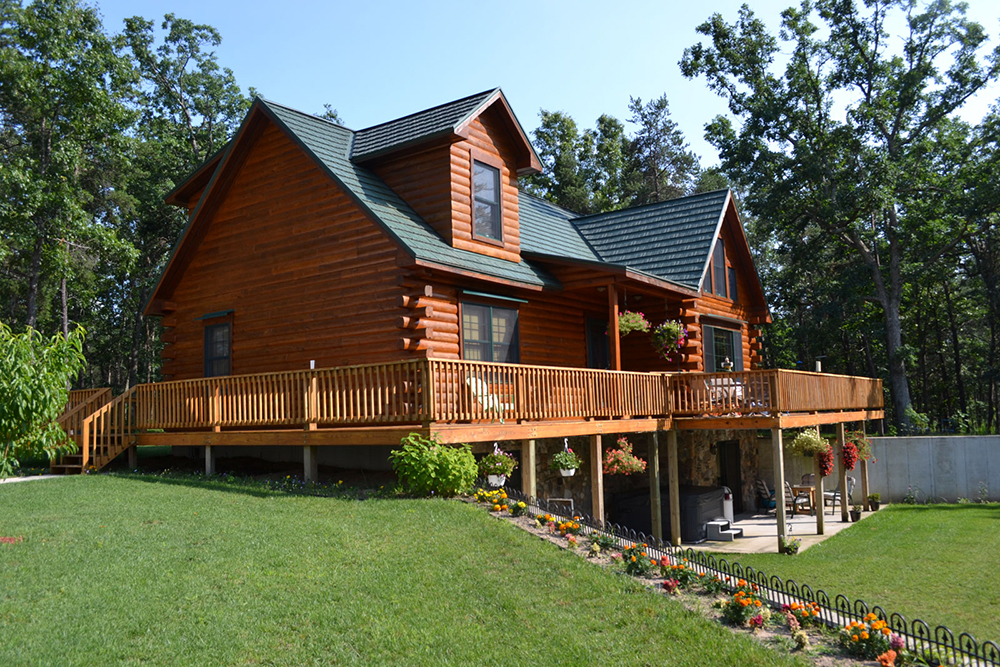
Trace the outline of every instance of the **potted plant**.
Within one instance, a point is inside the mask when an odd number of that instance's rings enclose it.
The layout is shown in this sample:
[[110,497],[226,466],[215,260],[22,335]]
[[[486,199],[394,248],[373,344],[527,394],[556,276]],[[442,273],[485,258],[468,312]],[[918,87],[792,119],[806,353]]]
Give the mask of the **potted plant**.
[[632,444],[623,436],[617,440],[618,449],[610,449],[606,451],[603,461],[603,472],[607,475],[613,475],[618,474],[629,475],[646,471],[646,462],[632,453]]
[[652,344],[654,348],[665,360],[669,361],[673,360],[674,356],[679,350],[686,343],[688,335],[686,327],[680,321],[668,320],[654,327],[652,335]]
[[880,507],[880,493],[872,493],[867,496],[867,498],[871,511],[878,511]]
[[619,334],[622,338],[633,331],[648,332],[650,329],[650,324],[646,319],[643,313],[639,312],[625,311],[620,314],[618,320],[619,330]]
[[825,439],[820,436],[817,429],[813,428],[808,428],[801,431],[790,444],[788,448],[790,452],[809,457],[819,454],[823,454],[830,449],[830,445]]
[[862,507],[859,505],[854,505],[850,513],[850,517],[852,522],[856,522],[860,520],[862,512]]
[[551,457],[551,466],[553,470],[558,470],[561,476],[566,477],[573,476],[582,463],[580,459],[568,445],[568,438],[564,440],[564,450],[558,452]]
[[516,462],[512,455],[501,450],[496,442],[494,445],[494,451],[481,459],[478,465],[480,475],[487,477],[488,482],[491,486],[498,487],[505,485],[507,476],[510,475],[517,466]]

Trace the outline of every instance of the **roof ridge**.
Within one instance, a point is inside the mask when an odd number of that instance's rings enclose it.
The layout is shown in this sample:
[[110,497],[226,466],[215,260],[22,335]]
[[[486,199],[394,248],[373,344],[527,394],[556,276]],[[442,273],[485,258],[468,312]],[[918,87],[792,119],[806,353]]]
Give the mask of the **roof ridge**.
[[257,99],[268,105],[280,107],[287,110],[307,117],[311,119],[329,124],[352,133],[356,133],[357,131],[329,119],[283,104],[258,95]]
[[620,213],[630,212],[675,204],[683,200],[691,200],[697,198],[702,198],[711,195],[730,191],[730,187],[711,191],[693,194],[657,202],[634,206],[581,216],[574,218],[573,223]]
[[408,114],[357,130],[358,133],[365,132],[372,130],[391,124],[425,113],[472,99],[478,97],[486,95],[491,95],[500,88],[498,87],[440,104]]

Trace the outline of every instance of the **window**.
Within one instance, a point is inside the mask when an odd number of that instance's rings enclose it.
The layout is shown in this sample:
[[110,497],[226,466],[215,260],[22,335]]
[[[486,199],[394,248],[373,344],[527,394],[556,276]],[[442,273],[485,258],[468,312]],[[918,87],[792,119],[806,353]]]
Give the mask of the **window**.
[[231,324],[227,323],[205,326],[204,353],[204,377],[211,377],[227,375],[231,375]]
[[517,310],[470,303],[462,303],[463,358],[469,360],[511,363],[519,363],[518,336],[518,315]]
[[721,296],[726,297],[726,273],[724,244],[723,239],[719,238],[716,243],[713,260],[714,270],[714,294]]
[[723,366],[727,357],[733,365],[731,371],[743,371],[742,344],[742,332],[713,326],[706,326],[702,328],[703,334],[703,347],[706,372],[721,372],[726,370]]
[[736,271],[735,267],[728,267],[729,287],[729,298],[734,301],[738,301],[737,280]]
[[496,168],[477,161],[473,161],[474,213],[473,236],[498,241],[502,240],[501,208],[500,203],[501,192],[500,181],[500,170]]

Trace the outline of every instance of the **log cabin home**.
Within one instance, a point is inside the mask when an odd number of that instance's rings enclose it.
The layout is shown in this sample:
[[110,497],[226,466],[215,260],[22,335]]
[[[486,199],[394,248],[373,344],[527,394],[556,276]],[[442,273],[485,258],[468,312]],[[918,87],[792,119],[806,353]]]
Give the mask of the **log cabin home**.
[[[768,308],[732,193],[724,190],[584,217],[521,191],[518,179],[541,170],[540,161],[500,88],[357,131],[258,97],[232,141],[168,195],[168,202],[187,208],[189,220],[144,311],[162,322],[163,382],[136,386],[124,394],[88,393],[62,419],[82,447],[80,456],[62,461],[61,472],[100,466],[137,445],[158,444],[199,448],[210,471],[221,447],[281,449],[304,463],[306,477],[315,477],[318,461],[344,464],[346,452],[369,451],[368,465],[385,465],[386,449],[414,430],[448,443],[504,441],[507,449],[520,450],[522,488],[531,496],[569,495],[603,519],[606,493],[628,492],[626,481],[604,480],[599,459],[610,435],[627,434],[651,462],[650,495],[659,497],[659,440],[665,435],[671,513],[676,509],[678,484],[733,486],[737,506],[752,506],[758,465],[757,429],[771,429],[780,444],[780,427],[881,418],[882,385],[873,379],[762,369],[761,326],[769,321]],[[687,325],[688,341],[671,362],[655,353],[648,332],[619,336],[618,317],[624,311],[642,312],[652,324],[675,319]],[[546,456],[571,436],[591,467],[567,484],[549,474]],[[670,538],[680,540],[675,518]]]

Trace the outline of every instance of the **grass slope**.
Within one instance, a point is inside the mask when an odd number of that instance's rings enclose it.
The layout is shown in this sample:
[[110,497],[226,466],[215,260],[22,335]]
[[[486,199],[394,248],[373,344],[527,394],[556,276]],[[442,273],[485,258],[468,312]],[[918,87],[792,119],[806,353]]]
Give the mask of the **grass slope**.
[[351,664],[461,665],[499,661],[508,664],[796,664],[790,656],[772,651],[689,612],[673,601],[530,536],[472,506],[442,500],[349,500],[266,493],[240,487],[101,475],[0,486],[0,535],[25,536],[25,542],[0,548],[0,664],[193,664],[278,665]]
[[980,641],[991,640],[1000,644],[1000,617],[996,612],[1000,607],[1000,505],[971,505],[894,505],[885,508],[865,520],[792,558],[775,554],[745,554],[734,558],[741,564],[824,590],[832,597],[837,593],[883,607],[889,613],[900,613],[910,620],[919,618],[930,625],[945,625],[955,633],[968,632]]

